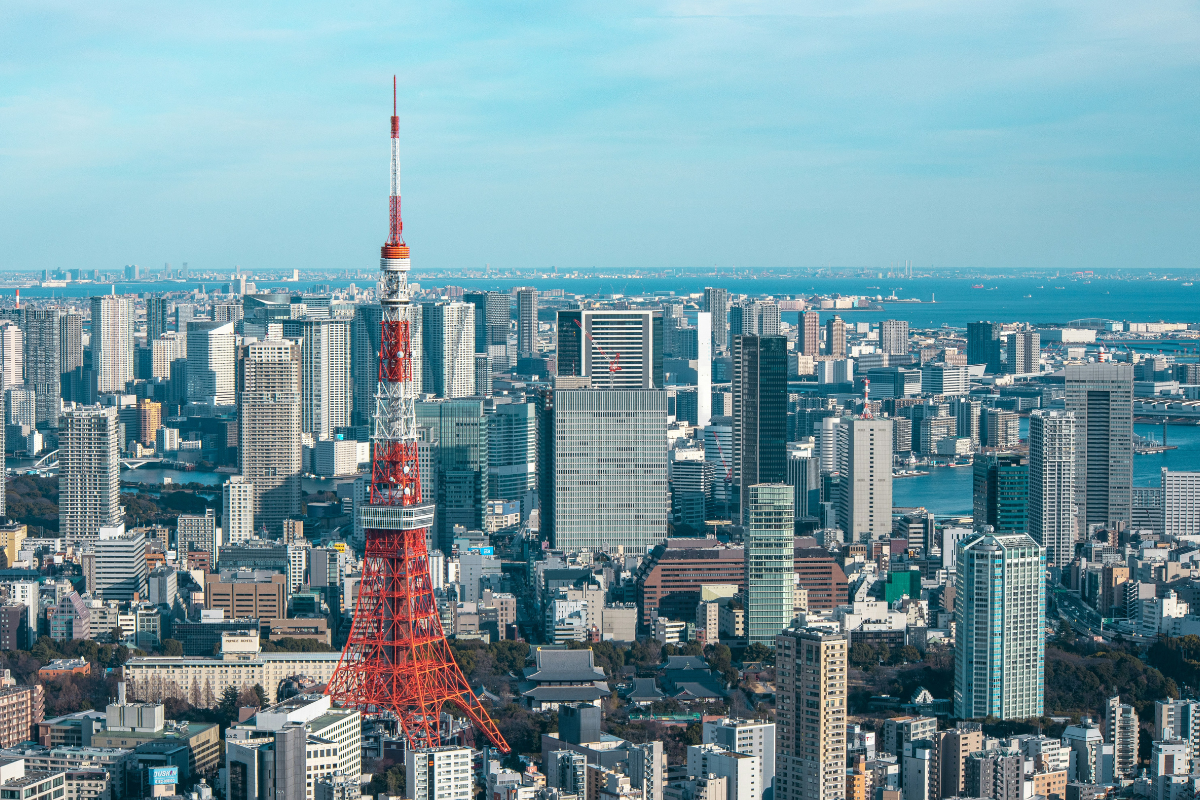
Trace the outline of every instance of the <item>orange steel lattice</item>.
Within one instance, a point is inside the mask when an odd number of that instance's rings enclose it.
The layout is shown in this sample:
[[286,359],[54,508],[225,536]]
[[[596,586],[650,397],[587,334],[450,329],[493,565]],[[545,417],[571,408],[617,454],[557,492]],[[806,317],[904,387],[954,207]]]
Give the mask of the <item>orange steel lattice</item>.
[[369,506],[364,511],[371,512],[372,527],[364,527],[366,554],[351,633],[326,692],[338,704],[359,708],[368,714],[395,715],[410,748],[435,747],[440,744],[439,715],[447,701],[459,707],[501,752],[510,752],[508,745],[469,686],[446,641],[432,587],[426,545],[428,506],[423,506],[416,432],[410,325],[407,317],[409,249],[403,242],[399,187],[398,116],[391,118],[392,148],[392,179],[388,242],[382,247],[379,297],[383,311]]

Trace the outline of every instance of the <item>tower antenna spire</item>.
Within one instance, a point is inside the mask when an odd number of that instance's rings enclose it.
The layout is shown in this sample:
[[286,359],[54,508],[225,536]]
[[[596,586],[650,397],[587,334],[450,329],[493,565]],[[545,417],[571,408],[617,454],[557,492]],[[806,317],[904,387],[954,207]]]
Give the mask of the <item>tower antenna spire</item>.
[[391,185],[388,241],[382,246],[377,290],[381,313],[379,367],[372,440],[373,448],[368,503],[359,509],[365,543],[365,558],[352,627],[341,658],[325,692],[338,703],[398,720],[409,748],[437,747],[441,742],[440,715],[445,703],[455,704],[500,751],[509,752],[509,746],[469,686],[447,643],[433,592],[426,538],[435,508],[423,497],[415,407],[416,397],[413,368],[411,292],[406,280],[410,267],[410,249],[403,243],[400,212],[398,119],[394,75],[394,112],[391,118]]

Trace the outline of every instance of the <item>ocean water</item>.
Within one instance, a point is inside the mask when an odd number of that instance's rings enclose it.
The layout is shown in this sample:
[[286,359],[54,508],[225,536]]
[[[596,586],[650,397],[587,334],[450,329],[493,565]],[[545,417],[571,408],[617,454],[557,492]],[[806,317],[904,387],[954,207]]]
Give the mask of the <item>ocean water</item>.
[[[835,312],[852,321],[876,321],[887,318],[904,319],[915,327],[965,326],[968,321],[987,320],[1002,322],[1062,323],[1090,317],[1132,321],[1199,322],[1200,285],[1184,286],[1187,276],[1151,277],[1103,273],[1085,281],[1067,276],[1013,277],[843,278],[813,277],[801,272],[743,270],[733,273],[703,275],[683,272],[669,277],[624,276],[595,278],[507,277],[472,278],[449,275],[412,274],[411,279],[425,287],[456,285],[471,290],[507,291],[515,287],[532,285],[543,291],[560,289],[569,295],[611,295],[674,294],[681,297],[700,292],[708,285],[750,295],[805,296],[812,294],[875,295],[921,300],[917,303],[884,302],[884,311],[839,310]],[[116,293],[170,292],[203,288],[211,290],[227,285],[228,281],[116,283]],[[113,291],[108,284],[81,284],[58,288],[33,287],[20,290],[25,298],[60,297],[81,298]],[[261,281],[258,288],[302,291],[318,283],[341,289],[352,283],[369,286],[370,279],[340,280],[304,278],[298,283]],[[14,294],[12,289],[0,290],[0,302]]]
[[[938,515],[970,515],[972,511],[972,469],[967,467],[929,469],[929,475],[897,479],[893,483],[893,504],[898,507],[923,506]],[[1165,467],[1175,471],[1200,471],[1200,427],[1172,425],[1167,428],[1167,445],[1177,445],[1178,449],[1160,453],[1134,455],[1133,486],[1159,486],[1161,469]],[[1135,431],[1140,435],[1162,440],[1163,426],[1136,424]],[[1022,436],[1026,435],[1027,420],[1022,419]]]

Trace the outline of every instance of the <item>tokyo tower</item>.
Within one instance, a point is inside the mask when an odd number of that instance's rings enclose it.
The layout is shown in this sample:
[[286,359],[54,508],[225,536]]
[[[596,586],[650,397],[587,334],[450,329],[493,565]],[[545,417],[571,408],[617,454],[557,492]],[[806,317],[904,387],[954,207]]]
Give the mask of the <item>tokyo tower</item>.
[[369,504],[361,509],[366,548],[364,567],[351,633],[326,693],[343,707],[357,707],[365,713],[396,717],[410,748],[440,746],[439,715],[445,703],[453,703],[504,753],[510,748],[470,688],[445,639],[431,583],[426,542],[427,531],[433,520],[433,504],[423,502],[418,457],[410,324],[410,299],[407,278],[411,257],[402,235],[398,127],[394,81],[394,108],[391,120],[391,183],[389,236],[382,248],[378,293],[382,308],[381,344],[374,420],[372,469]]

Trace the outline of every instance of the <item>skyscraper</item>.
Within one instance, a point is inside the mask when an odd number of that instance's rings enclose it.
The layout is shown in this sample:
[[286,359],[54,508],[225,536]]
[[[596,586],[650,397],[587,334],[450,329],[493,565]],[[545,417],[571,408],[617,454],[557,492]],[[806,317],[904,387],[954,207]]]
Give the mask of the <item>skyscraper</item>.
[[471,530],[482,530],[484,508],[489,495],[489,421],[484,412],[482,400],[456,399],[416,403],[417,425],[427,426],[438,443],[435,485],[428,484],[424,473],[421,477],[425,502],[436,502],[434,545],[448,554],[453,546],[453,527],[457,524]]
[[83,365],[82,324],[82,316],[77,313],[62,313],[59,319],[60,323],[59,342],[60,348],[59,365],[62,373],[67,373]]
[[235,336],[232,322],[221,323],[205,320],[187,322],[187,399],[189,403],[216,406],[233,406],[236,401],[235,358]]
[[641,552],[662,542],[667,536],[668,489],[667,483],[666,392],[659,390],[562,390],[554,392],[553,427],[548,442],[553,448],[552,484],[546,488],[554,495],[551,547],[564,550],[612,550],[621,545],[628,552]]
[[988,322],[974,322],[967,325],[967,364],[981,364],[986,365],[986,371],[993,374],[1002,372],[1002,365],[1000,359],[1000,342],[1001,324]]
[[841,474],[839,520],[847,541],[876,540],[890,535],[892,527],[892,452],[893,440],[892,421],[888,419],[842,418],[837,428],[837,468]]
[[800,314],[799,325],[799,334],[798,349],[801,354],[811,356],[816,356],[820,354],[820,336],[819,313],[815,311],[807,311]]
[[241,544],[254,536],[254,484],[243,475],[233,475],[224,483],[222,491],[222,522],[225,542],[232,544]]
[[351,327],[351,370],[354,393],[352,407],[352,425],[365,426],[370,424],[375,410],[375,397],[379,376],[379,358],[382,323],[382,305],[357,305]]
[[1137,713],[1133,705],[1121,703],[1119,695],[1108,699],[1105,706],[1105,739],[1114,746],[1114,777],[1123,780],[1132,780],[1136,775],[1138,764],[1139,734],[1139,722]]
[[846,324],[837,314],[826,322],[826,355],[841,357],[846,355]]
[[282,327],[284,338],[300,342],[301,431],[312,435],[315,440],[327,440],[333,437],[335,429],[349,425],[353,390],[350,380],[350,347],[349,322],[341,319],[310,318],[285,320]]
[[846,739],[848,634],[819,628],[807,627],[787,630],[777,635],[775,651],[778,695],[775,800],[843,800],[846,796]]
[[35,391],[36,419],[37,424],[45,423],[50,427],[57,427],[61,405],[60,324],[61,313],[58,309],[25,308],[25,365],[26,381]]
[[25,352],[24,335],[20,326],[9,320],[0,321],[0,391],[8,389],[24,386],[24,358]]
[[517,350],[518,357],[526,358],[536,355],[537,349],[538,314],[537,312],[538,300],[537,289],[530,287],[525,287],[517,290]]
[[[379,378],[379,358],[382,323],[382,307],[378,305],[361,305],[356,308],[351,328],[351,371],[354,396],[352,407],[352,425],[369,426],[375,413],[376,394]],[[422,390],[422,317],[420,304],[410,304],[402,312],[409,321],[410,340],[412,349],[412,368],[415,391],[419,394]]]
[[134,378],[134,327],[135,315],[132,301],[123,297],[106,295],[91,298],[91,347],[93,367],[96,375],[96,391],[100,393],[124,392],[126,383]]
[[511,295],[499,292],[473,292],[464,294],[463,301],[475,306],[475,353],[490,356],[494,372],[503,372],[509,370],[508,337],[511,315]]
[[65,430],[60,432],[59,464],[59,534],[71,542],[96,542],[100,527],[121,525],[119,485],[119,460],[120,448],[118,424],[118,408],[91,406],[68,411],[64,416]]
[[732,350],[734,375],[732,384],[734,425],[732,459],[735,484],[740,487],[741,521],[747,520],[750,486],[761,483],[787,483],[787,353],[785,337],[761,337],[750,335],[737,335],[733,337]]
[[1045,549],[1045,556],[1048,566],[1065,567],[1075,557],[1074,544],[1078,538],[1077,516],[1076,419],[1073,413],[1038,409],[1031,412],[1029,426],[1029,450],[1028,519],[1026,529],[1030,536]]
[[744,551],[746,582],[745,607],[745,624],[748,645],[758,643],[774,647],[776,636],[791,624],[794,616],[794,569],[793,550],[794,534],[793,487],[783,483],[753,485],[749,487],[748,523]]
[[146,297],[147,321],[147,341],[152,342],[168,331],[170,302],[166,298],[159,296]]
[[723,288],[705,287],[702,310],[711,314],[712,323],[711,340],[712,353],[716,355],[723,355],[729,349],[728,290]]
[[663,318],[661,309],[627,310],[600,310],[572,309],[558,312],[558,375],[563,376],[591,376],[593,389],[661,389],[665,384],[663,372]]
[[998,533],[1027,532],[1027,510],[1029,491],[1029,463],[1024,456],[1007,454],[995,455],[976,454],[973,468],[973,518],[976,526],[989,525]]
[[955,618],[957,634],[954,667],[954,716],[964,720],[992,717],[1002,720],[1034,718],[1043,715],[1045,596],[1045,550],[1026,534],[979,533],[962,540],[957,546]]
[[1082,535],[1093,524],[1113,525],[1131,522],[1133,444],[1132,433],[1133,368],[1131,364],[1109,362],[1065,366],[1065,409],[1074,413],[1076,440],[1076,477],[1075,492],[1079,530]]
[[756,333],[761,336],[775,336],[780,335],[780,308],[777,302],[769,301],[756,301],[754,305],[757,328]]
[[281,530],[284,520],[300,512],[301,439],[301,394],[299,390],[302,345],[288,340],[267,340],[251,343],[242,362],[242,391],[239,400],[239,451],[240,473],[254,485],[254,525],[274,533]]
[[424,365],[430,381],[425,390],[443,398],[461,398],[475,395],[475,307],[468,303],[456,302],[422,303]]
[[522,516],[526,517],[534,504],[533,494],[537,491],[538,448],[537,433],[537,415],[535,406],[532,402],[496,404],[488,416],[488,498],[497,500],[522,501]]
[[1025,330],[1011,333],[1006,336],[1006,353],[1005,371],[1012,374],[1027,374],[1040,372],[1040,334],[1035,331]]
[[712,313],[702,311],[697,313],[696,318],[697,347],[696,360],[697,384],[697,426],[702,428],[708,426],[712,413],[712,365],[713,357],[711,347],[712,337],[710,331],[712,323]]
[[880,348],[883,353],[893,355],[907,355],[909,348],[909,323],[905,320],[883,320],[880,324]]

